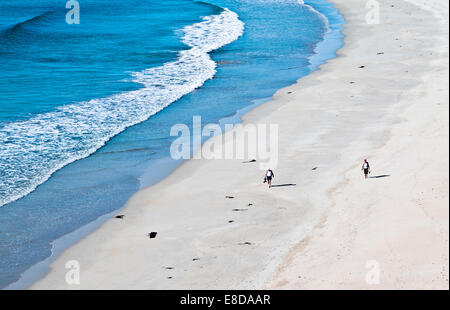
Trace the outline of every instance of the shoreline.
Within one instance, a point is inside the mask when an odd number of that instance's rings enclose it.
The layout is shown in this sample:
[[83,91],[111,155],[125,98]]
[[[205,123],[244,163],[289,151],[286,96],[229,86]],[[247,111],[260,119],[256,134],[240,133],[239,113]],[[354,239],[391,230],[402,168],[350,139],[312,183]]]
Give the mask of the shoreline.
[[[294,246],[307,238],[332,205],[326,194],[342,182],[342,178],[364,153],[374,152],[389,140],[386,128],[398,123],[397,108],[386,104],[380,107],[370,102],[362,107],[352,102],[342,105],[348,101],[350,93],[366,104],[367,88],[362,91],[339,81],[357,77],[357,86],[367,82],[354,60],[346,56],[356,50],[351,48],[361,34],[357,33],[351,39],[346,36],[345,41],[350,41],[350,48],[347,44],[337,53],[343,57],[336,57],[294,85],[278,91],[273,100],[247,113],[243,118],[243,123],[280,123],[280,147],[283,151],[280,157],[280,166],[275,173],[282,183],[293,183],[297,186],[269,191],[258,182],[260,171],[254,167],[242,165],[240,161],[221,162],[191,161],[184,163],[167,178],[154,186],[137,193],[122,211],[127,215],[124,221],[110,220],[98,230],[65,252],[52,265],[52,270],[48,276],[34,284],[32,288],[100,288],[99,283],[108,283],[106,288],[250,288],[263,287],[276,272]],[[64,261],[76,258],[80,260],[83,276],[81,286],[69,287],[64,283]],[[356,6],[355,1],[344,4],[334,0],[347,23],[344,32],[360,30],[351,28],[351,22],[340,7],[345,7],[354,20],[355,14],[363,12],[364,8]],[[333,102],[324,102],[316,90],[321,89],[317,81],[335,86],[327,89],[334,90]],[[407,77],[385,99],[395,98],[402,87],[409,89],[422,83]],[[257,207],[239,215],[233,214],[230,209],[251,202]],[[158,231],[159,237],[151,241],[144,237],[149,230]],[[377,122],[363,122],[368,109],[374,114]],[[380,79],[376,81],[378,87],[387,87],[390,81]],[[232,202],[222,198],[228,194],[237,196]],[[237,169],[242,177],[237,180],[233,177]],[[246,240],[251,243],[247,248],[239,245]],[[346,61],[352,63],[353,69],[341,64]],[[226,221],[235,217],[235,223],[231,225]],[[365,63],[374,63],[368,55]],[[94,256],[90,251],[93,247],[98,251]],[[369,135],[373,143],[366,143]],[[310,169],[318,166],[318,173]],[[364,132],[354,132],[362,127]],[[365,35],[371,31],[363,29]]]
[[[49,273],[51,264],[66,250],[75,245],[90,234],[101,228],[101,226],[118,214],[127,206],[125,205],[120,208],[109,213],[103,215],[83,226],[57,239],[52,242],[51,255],[44,260],[37,263],[21,274],[19,279],[3,288],[5,290],[15,290],[26,289],[30,287],[36,282],[42,279]],[[153,176],[147,176],[145,172],[140,178],[141,187],[140,191],[152,186],[160,182],[170,175],[170,174],[187,160],[178,163],[170,158],[163,158],[152,165],[157,165],[161,162],[167,166],[162,168],[160,173],[157,177]],[[222,118],[219,123],[229,120],[228,123],[238,124],[242,122],[241,118],[244,114],[258,106],[271,100],[271,98],[262,98],[254,101],[254,104],[239,110],[233,115]],[[151,164],[148,169],[152,168]]]
[[[30,287],[34,283],[45,277],[50,270],[50,265],[65,251],[81,241],[90,234],[101,228],[107,221],[112,219],[114,214],[119,213],[127,207],[128,203],[120,208],[107,214],[101,216],[95,220],[57,239],[52,242],[52,254],[44,260],[37,263],[21,274],[19,280],[9,284],[4,289],[8,290],[13,289],[25,289]],[[336,57],[335,52],[343,45],[341,37],[342,23],[336,29],[336,22],[332,27],[327,20],[329,30],[324,35],[323,40],[318,43],[315,49],[315,53],[311,57],[309,66],[313,72],[322,65],[327,63],[332,58]],[[150,175],[145,172],[139,177],[140,185],[140,191],[152,186],[162,181],[169,176],[173,171],[177,169],[187,161],[185,160],[178,163],[170,158],[163,158],[152,164],[145,170],[150,171]],[[225,123],[242,124],[244,115],[259,106],[273,100],[273,97],[254,99],[252,104],[236,111],[233,115],[225,116],[219,120],[220,124]],[[319,11],[311,5],[305,3],[304,5],[321,16],[322,18],[327,19],[326,14]],[[160,168],[156,166],[161,162],[168,167]],[[156,167],[158,171],[157,176],[151,170]],[[338,16],[333,18],[342,18],[337,11]],[[337,14],[333,12],[331,15]]]

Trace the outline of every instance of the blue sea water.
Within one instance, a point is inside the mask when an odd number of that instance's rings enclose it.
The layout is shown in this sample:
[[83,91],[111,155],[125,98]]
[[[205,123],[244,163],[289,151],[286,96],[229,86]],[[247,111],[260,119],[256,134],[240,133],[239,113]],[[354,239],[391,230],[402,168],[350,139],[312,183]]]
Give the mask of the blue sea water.
[[104,215],[122,207],[132,194],[169,173],[178,164],[168,159],[170,143],[175,139],[169,135],[171,125],[179,123],[191,125],[193,115],[200,115],[204,123],[216,122],[264,98],[271,97],[277,89],[287,86],[316,69],[318,65],[333,57],[342,43],[341,27],[343,20],[335,8],[323,0],[311,0],[304,3],[294,0],[179,0],[157,1],[80,0],[80,24],[66,24],[65,0],[1,0],[0,5],[0,288],[17,280],[24,271],[50,255],[53,241]]

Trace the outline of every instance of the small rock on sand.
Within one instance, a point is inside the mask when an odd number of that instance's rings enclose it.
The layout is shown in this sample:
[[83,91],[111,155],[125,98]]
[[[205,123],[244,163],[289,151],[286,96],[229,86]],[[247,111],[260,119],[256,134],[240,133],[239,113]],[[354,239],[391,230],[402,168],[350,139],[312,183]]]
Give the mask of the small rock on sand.
[[244,243],[239,243],[239,245],[250,245],[253,243],[249,242],[242,242]]

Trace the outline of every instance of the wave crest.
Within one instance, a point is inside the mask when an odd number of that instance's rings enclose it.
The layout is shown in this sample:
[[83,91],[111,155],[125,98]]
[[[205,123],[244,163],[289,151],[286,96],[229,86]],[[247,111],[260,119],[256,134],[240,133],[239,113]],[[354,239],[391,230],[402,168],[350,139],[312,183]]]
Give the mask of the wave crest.
[[55,13],[51,11],[48,11],[34,16],[23,21],[15,23],[16,24],[11,25],[4,29],[0,30],[0,34],[6,35],[10,35],[21,30],[25,26],[40,22],[45,20],[50,14]]
[[201,86],[215,75],[216,64],[210,57],[208,53],[236,40],[243,34],[244,23],[240,21],[237,14],[225,8],[221,14],[204,17],[203,21],[184,28],[183,43],[192,48],[180,52],[177,60],[133,74],[135,82],[143,84],[145,88],[108,97],[60,107],[52,112],[38,115],[26,121],[8,123],[0,128],[0,206],[16,200],[28,194],[45,181],[56,171],[74,161],[87,157],[104,145],[107,141],[127,128],[144,121],[177,100]]

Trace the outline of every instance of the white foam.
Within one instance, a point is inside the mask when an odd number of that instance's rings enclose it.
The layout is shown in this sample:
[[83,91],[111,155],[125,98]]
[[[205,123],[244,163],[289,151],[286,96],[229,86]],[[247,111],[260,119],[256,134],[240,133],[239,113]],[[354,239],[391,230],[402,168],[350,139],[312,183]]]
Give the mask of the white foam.
[[110,139],[127,128],[146,120],[172,103],[201,86],[215,75],[216,64],[210,57],[208,53],[236,40],[243,34],[244,23],[239,20],[237,14],[225,8],[221,14],[205,17],[202,22],[184,28],[183,43],[192,48],[180,52],[177,60],[157,67],[134,73],[134,81],[145,86],[138,90],[103,98],[61,107],[52,112],[38,115],[26,121],[9,123],[0,128],[0,206],[16,200],[28,194],[45,181],[57,170],[74,161],[88,156],[100,148]]

